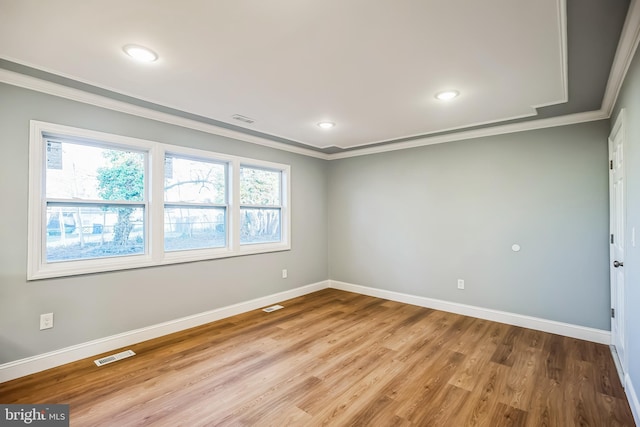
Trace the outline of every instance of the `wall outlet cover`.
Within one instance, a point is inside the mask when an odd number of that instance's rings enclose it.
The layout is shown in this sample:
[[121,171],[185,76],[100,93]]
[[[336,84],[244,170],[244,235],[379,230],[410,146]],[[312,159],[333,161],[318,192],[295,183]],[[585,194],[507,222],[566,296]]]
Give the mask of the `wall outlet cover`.
[[47,313],[45,314],[41,314],[40,317],[40,330],[50,329],[53,328],[53,313]]

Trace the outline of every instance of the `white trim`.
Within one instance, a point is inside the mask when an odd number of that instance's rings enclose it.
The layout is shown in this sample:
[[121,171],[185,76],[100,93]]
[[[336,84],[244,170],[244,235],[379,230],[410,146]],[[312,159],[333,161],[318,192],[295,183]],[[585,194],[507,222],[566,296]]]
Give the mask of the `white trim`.
[[499,125],[478,129],[428,137],[413,140],[366,148],[332,154],[327,157],[331,160],[354,157],[400,150],[436,144],[506,134],[539,129],[569,125],[605,119],[609,118],[609,115],[600,110],[550,118],[503,125]]
[[[617,351],[615,346],[611,343],[609,346],[615,368],[621,383],[624,388],[625,386],[625,374],[623,371]],[[613,344],[613,335],[612,337],[612,342]]]
[[[556,0],[557,12],[557,26],[558,34],[559,69],[560,80],[561,86],[560,90],[561,94],[557,99],[541,103],[528,106],[528,112],[501,118],[469,123],[459,126],[455,126],[447,128],[441,128],[429,133],[438,133],[449,132],[456,135],[471,127],[492,125],[497,127],[501,123],[521,119],[534,117],[538,114],[537,110],[541,108],[558,105],[569,101],[568,62],[566,0]],[[350,153],[358,153],[362,150],[383,143],[398,144],[394,141],[410,138],[415,138],[420,140],[432,138],[426,132],[420,132],[419,133],[407,134],[385,139],[369,141],[344,147],[331,144],[327,144],[315,147],[322,150],[334,147],[345,149]],[[336,153],[328,155],[330,160],[343,153]],[[366,152],[358,155],[372,154]]]
[[332,160],[393,151],[429,145],[483,137],[561,126],[606,119],[610,117],[610,111],[600,110],[510,124],[491,126],[485,128],[466,131],[455,131],[445,135],[429,136],[408,141],[363,148],[332,154],[327,154],[310,149],[302,148],[246,134],[236,131],[157,111],[98,95],[6,70],[0,68],[0,82],[95,106],[208,133],[307,156],[327,160]]
[[640,402],[630,376],[627,374],[625,377],[625,391],[636,425],[640,426]]
[[[616,317],[622,318],[622,331],[618,331],[614,326],[614,320],[611,321],[611,330],[612,346],[615,347],[615,356],[614,360],[618,362],[617,368],[621,368],[621,381],[624,385],[624,376],[628,371],[628,355],[626,354],[628,347],[628,335],[626,332],[626,325],[624,321],[626,310],[626,306],[620,307],[614,302],[614,287],[610,285],[610,302],[612,309],[616,309]],[[627,210],[626,201],[627,201],[626,166],[627,145],[625,132],[626,114],[626,109],[622,108],[619,112],[608,138],[608,157],[609,161],[613,161],[613,144],[619,133],[622,135],[622,149],[623,155],[622,159],[623,181],[622,185],[623,189],[623,221],[622,219],[623,228],[626,227]],[[613,185],[613,171],[608,167],[608,181],[610,222],[609,227],[609,231],[612,235],[616,235],[616,230],[614,226],[614,217],[613,212],[614,208]],[[609,248],[609,257],[610,283],[613,285],[616,273],[612,265],[616,257],[614,245],[610,243]],[[627,279],[626,270],[622,269],[623,280],[622,289],[623,295],[626,295],[626,288]],[[614,331],[619,333],[622,332],[622,341],[620,350],[615,344],[617,335],[612,334]],[[627,247],[623,247],[623,256],[626,252]],[[620,284],[615,290],[620,293]],[[623,229],[622,234],[627,233]],[[622,355],[618,352],[622,349]],[[622,257],[621,262],[625,261]]]
[[603,330],[586,327],[513,313],[441,300],[363,286],[338,281],[330,280],[330,287],[337,289],[391,300],[395,301],[459,314],[527,328],[566,336],[608,345],[610,344],[610,332]]
[[[291,166],[261,161],[257,161],[249,159],[242,159],[233,166],[240,171],[243,167],[250,168],[260,168],[276,172],[280,172],[280,204],[276,206],[263,206],[267,208],[276,208],[280,209],[280,213],[281,241],[278,245],[282,246],[281,250],[287,250],[291,248]],[[241,244],[239,232],[234,243],[237,247],[237,251],[242,254],[249,253],[256,253],[269,252],[271,248],[276,247],[274,243],[252,244]],[[239,199],[232,205],[235,209],[233,216],[239,225],[234,230],[240,230],[242,208],[253,205],[242,205]],[[239,172],[238,175],[238,181],[233,183],[240,188]]]
[[393,143],[332,154],[325,154],[314,150],[297,147],[282,143],[207,124],[115,100],[103,96],[92,94],[76,89],[6,70],[0,68],[0,82],[104,108],[162,122],[231,138],[268,147],[326,160],[332,160],[386,152],[454,141],[470,139],[573,124],[605,119],[609,118],[610,112],[600,110],[505,125],[498,125],[475,130],[455,132],[449,134],[422,138],[404,142]]
[[[110,146],[120,148],[133,148],[143,151],[147,157],[153,151],[155,144],[151,141],[99,132],[39,121],[31,120],[30,125],[29,154],[29,200],[28,209],[29,215],[27,273],[27,280],[34,280],[44,278],[132,268],[143,267],[153,265],[151,258],[148,254],[138,254],[130,256],[104,258],[99,260],[69,261],[62,263],[46,263],[44,259],[45,255],[43,237],[46,232],[46,201],[45,192],[46,160],[45,151],[46,139],[43,135],[67,136],[72,138],[97,140]],[[147,208],[148,202],[148,197],[139,203]]]
[[[331,160],[385,152],[447,142],[567,125],[610,118],[636,48],[640,41],[640,0],[632,0],[629,8],[609,77],[600,110],[505,125],[498,125],[476,130],[454,132],[450,134],[421,138],[409,141],[353,150],[334,154],[326,154],[315,150],[298,147],[208,124],[116,100],[4,69],[0,69],[0,82],[104,108],[225,137],[320,159]],[[565,78],[569,77],[565,66]],[[563,55],[567,57],[566,46]],[[564,88],[568,90],[568,83]],[[566,44],[566,40],[561,41]]]
[[[291,250],[291,208],[290,187],[291,169],[289,165],[201,150],[79,128],[31,120],[30,125],[29,158],[29,205],[28,258],[27,280],[31,280],[146,267],[178,263]],[[46,213],[44,180],[46,167],[44,149],[46,141],[45,134],[65,139],[77,139],[90,141],[95,146],[105,145],[136,149],[146,154],[148,171],[145,175],[145,189],[154,193],[145,195],[145,201],[135,203],[145,205],[147,251],[143,254],[49,263],[45,261],[45,245],[43,241]],[[162,185],[155,185],[163,181],[165,153],[228,164],[228,179],[233,181],[228,187],[229,192],[237,190],[238,194],[228,194],[229,223],[231,239],[226,247],[179,251],[164,251],[164,191]],[[283,197],[281,208],[281,242],[239,246],[239,181],[235,176],[239,174],[240,163],[282,172]]]
[[[385,290],[356,285],[334,280],[326,280],[312,284],[201,313],[111,336],[7,363],[0,365],[0,383],[65,364],[141,342],[257,309],[327,288],[332,288],[395,301],[513,325],[610,345],[610,332],[596,329],[517,314]],[[631,405],[636,414],[640,413],[637,396],[627,375],[626,387]]]
[[567,9],[566,0],[560,0],[558,3],[559,20],[558,24],[559,26],[560,40],[562,76],[563,90],[563,98],[562,102],[567,102],[569,99],[568,59],[568,50]]
[[0,365],[0,383],[65,364],[169,334],[177,332],[257,309],[327,288],[329,281],[322,281],[316,283],[281,292],[197,314],[122,333],[30,357]]
[[179,126],[255,144],[316,158],[327,159],[327,155],[313,150],[294,146],[247,134],[237,131],[193,120],[135,105],[103,96],[94,94],[55,83],[50,82],[4,69],[0,69],[0,82],[83,103],[161,122]]
[[640,1],[636,0],[632,0],[628,10],[625,22],[623,27],[614,59],[609,76],[604,94],[601,108],[607,115],[611,115],[623,84],[629,67],[633,59],[635,52],[640,41]]

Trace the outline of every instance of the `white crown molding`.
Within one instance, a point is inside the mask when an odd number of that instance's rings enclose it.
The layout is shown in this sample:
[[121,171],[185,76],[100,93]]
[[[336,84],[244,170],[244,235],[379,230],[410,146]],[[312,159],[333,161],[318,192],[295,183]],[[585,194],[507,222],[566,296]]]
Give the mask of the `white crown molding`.
[[[444,135],[420,138],[408,141],[361,148],[333,154],[327,154],[310,149],[298,147],[224,128],[138,106],[33,77],[0,68],[0,82],[99,107],[179,126],[294,153],[325,160],[332,160],[413,148],[422,146],[518,132],[579,123],[609,118],[611,112],[604,110],[594,111],[504,125],[497,125],[469,131],[457,131]],[[625,25],[625,29],[630,29],[632,25]],[[563,7],[564,1],[561,1],[559,7]],[[616,61],[613,68],[619,68]],[[563,51],[566,58],[566,47]],[[629,64],[624,67],[625,73]]]
[[567,11],[566,0],[557,0],[556,4],[557,10],[556,14],[557,18],[558,38],[558,52],[560,52],[560,67],[559,71],[561,84],[561,96],[556,100],[534,105],[531,106],[532,114],[501,119],[498,123],[531,116],[535,116],[537,114],[536,110],[540,108],[557,105],[568,102],[569,98],[568,63],[567,22]]
[[[608,115],[603,116],[600,111],[596,111],[556,117],[548,119],[535,120],[507,125],[497,125],[470,131],[456,131],[452,128],[452,133],[445,135],[421,138],[409,141],[362,148],[334,154],[328,154],[275,141],[269,139],[246,134],[242,132],[212,125],[143,107],[40,79],[0,68],[0,83],[4,83],[78,102],[182,127],[294,153],[325,160],[331,160],[411,148],[428,145],[529,130],[577,123],[608,118]],[[478,123],[478,125],[488,125],[499,122]],[[514,119],[528,117],[532,115],[525,115]]]
[[569,99],[568,65],[568,51],[567,9],[566,0],[560,0],[558,3],[559,22],[560,46],[562,58],[562,71],[561,69],[562,76],[564,100],[563,102],[567,102]]
[[436,144],[512,133],[568,125],[610,118],[608,114],[600,110],[587,112],[536,120],[529,121],[504,125],[499,125],[478,129],[428,137],[407,141],[344,152],[328,155],[329,159],[333,160],[406,149]]
[[631,0],[614,59],[609,76],[602,104],[601,110],[607,113],[608,116],[611,116],[628,70],[631,63],[640,40],[640,0]]
[[324,289],[328,287],[328,281],[323,281],[301,287],[201,313],[146,327],[72,346],[0,365],[0,383],[65,364],[138,343],[205,324],[267,306]]
[[612,334],[608,331],[560,322],[529,316],[458,303],[407,294],[386,290],[330,280],[330,287],[337,289],[419,306],[507,324],[546,332],[609,345]]
[[[361,148],[332,154],[327,154],[310,149],[293,146],[267,139],[245,134],[241,132],[219,127],[137,106],[21,74],[6,70],[0,69],[0,82],[9,84],[113,110],[226,137],[325,160],[333,160],[406,149],[442,143],[561,126],[605,119],[610,117],[623,82],[637,46],[640,41],[640,0],[631,0],[628,12],[612,67],[600,110],[510,124],[490,126],[485,128],[466,131],[455,131],[446,135],[428,136],[408,141]],[[565,36],[561,42],[565,44],[563,52],[566,62],[566,0],[560,0],[558,8],[564,9],[565,22],[560,22],[561,30]],[[565,63],[564,78],[568,77]]]
[[189,119],[124,102],[44,80],[0,68],[0,82],[83,103],[161,122],[179,126],[255,144],[316,158],[327,160],[327,155],[317,151],[294,146],[229,129]]

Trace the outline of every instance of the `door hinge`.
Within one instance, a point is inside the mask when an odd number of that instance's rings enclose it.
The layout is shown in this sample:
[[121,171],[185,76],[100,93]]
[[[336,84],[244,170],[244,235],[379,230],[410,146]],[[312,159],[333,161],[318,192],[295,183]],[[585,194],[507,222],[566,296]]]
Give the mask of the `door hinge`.
[[610,243],[613,244],[614,244],[614,234],[611,234],[610,237]]
[[614,318],[615,318],[615,309],[613,308],[611,308],[611,317]]
[[610,168],[610,170],[613,170],[613,160],[610,160],[609,164]]

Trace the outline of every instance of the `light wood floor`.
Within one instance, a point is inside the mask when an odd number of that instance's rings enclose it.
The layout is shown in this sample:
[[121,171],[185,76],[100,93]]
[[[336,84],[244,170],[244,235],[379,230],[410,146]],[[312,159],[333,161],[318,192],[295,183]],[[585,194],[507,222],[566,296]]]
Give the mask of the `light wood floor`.
[[72,426],[131,426],[135,425],[182,426],[220,425],[225,426],[351,426],[505,426],[634,426],[632,417],[607,346],[545,333],[335,290],[325,290],[281,303],[286,308],[269,314],[258,310],[129,347],[138,355],[98,368],[92,358],[5,383],[0,384],[0,403],[70,403]]

